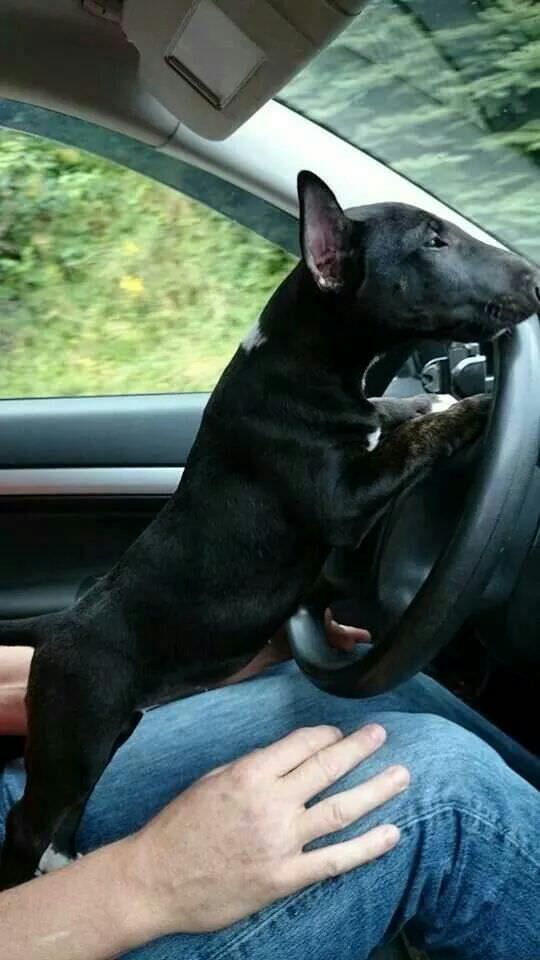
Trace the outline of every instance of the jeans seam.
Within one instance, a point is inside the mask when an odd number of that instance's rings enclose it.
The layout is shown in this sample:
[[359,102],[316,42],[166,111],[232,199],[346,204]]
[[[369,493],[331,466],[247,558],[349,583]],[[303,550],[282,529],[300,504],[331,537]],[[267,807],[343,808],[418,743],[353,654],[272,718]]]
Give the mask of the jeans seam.
[[417,816],[412,816],[403,822],[397,819],[396,823],[402,830],[440,814],[457,812],[481,823],[502,838],[505,842],[509,842],[519,853],[524,858],[536,868],[540,868],[540,863],[529,849],[523,846],[518,837],[503,828],[497,823],[476,811],[456,803],[444,803],[434,808],[427,813]]
[[[278,915],[291,905],[301,902],[308,901],[311,897],[316,896],[324,883],[328,883],[328,880],[321,883],[313,884],[302,890],[281,900],[269,911],[267,907],[264,917],[256,925],[252,925],[248,928],[239,933],[237,937],[230,941],[215,952],[205,955],[204,960],[220,960],[228,955],[228,951],[241,945],[259,933]],[[342,877],[332,879],[337,880],[342,879]]]
[[[265,913],[264,918],[240,932],[236,938],[230,940],[216,951],[204,955],[206,960],[221,960],[228,955],[229,951],[238,947],[259,933],[270,922],[291,904],[307,901],[318,893],[327,883],[340,884],[346,881],[348,873],[314,884],[280,901],[272,909]],[[446,803],[438,806],[430,811],[401,823],[398,822],[401,829],[407,829],[418,823],[431,820],[440,814],[453,813],[459,812],[488,827],[506,842],[510,842],[516,849],[521,856],[525,859],[536,869],[539,865],[534,857],[497,824],[474,811],[455,803]],[[370,864],[365,864],[355,869],[362,869]]]

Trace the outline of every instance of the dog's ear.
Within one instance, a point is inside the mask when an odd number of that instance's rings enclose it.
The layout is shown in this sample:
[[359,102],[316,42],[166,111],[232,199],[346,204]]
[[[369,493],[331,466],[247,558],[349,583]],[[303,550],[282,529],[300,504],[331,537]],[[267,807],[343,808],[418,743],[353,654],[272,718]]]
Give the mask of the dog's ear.
[[351,244],[352,224],[341,208],[335,196],[327,185],[312,172],[303,170],[299,173],[297,181],[300,213],[300,241],[303,258],[314,279],[321,290],[335,293],[343,290],[346,279],[346,269],[351,253]]

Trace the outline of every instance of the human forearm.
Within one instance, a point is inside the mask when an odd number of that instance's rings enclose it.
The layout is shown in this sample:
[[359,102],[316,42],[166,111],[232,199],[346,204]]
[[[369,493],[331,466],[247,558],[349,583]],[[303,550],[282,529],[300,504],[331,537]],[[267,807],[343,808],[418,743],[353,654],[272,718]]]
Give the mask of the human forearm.
[[160,932],[144,902],[129,882],[130,870],[125,867],[131,857],[131,840],[123,840],[93,853],[65,868],[0,894],[0,942],[11,960],[110,960],[158,936]]
[[0,649],[0,735],[23,735],[26,731],[26,719],[25,698],[29,669],[33,650],[23,647],[14,647]]

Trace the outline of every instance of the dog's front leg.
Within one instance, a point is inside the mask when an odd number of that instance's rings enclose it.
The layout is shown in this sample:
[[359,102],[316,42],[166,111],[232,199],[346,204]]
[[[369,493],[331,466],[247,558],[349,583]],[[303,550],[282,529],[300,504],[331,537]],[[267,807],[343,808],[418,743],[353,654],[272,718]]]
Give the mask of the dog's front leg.
[[445,412],[421,416],[395,426],[372,452],[357,450],[351,445],[347,449],[338,475],[329,485],[330,496],[323,506],[324,513],[320,517],[328,544],[332,547],[356,547],[369,531],[393,498],[420,479],[438,462],[471,443],[479,437],[486,423],[491,403],[487,396],[478,396],[458,402]]

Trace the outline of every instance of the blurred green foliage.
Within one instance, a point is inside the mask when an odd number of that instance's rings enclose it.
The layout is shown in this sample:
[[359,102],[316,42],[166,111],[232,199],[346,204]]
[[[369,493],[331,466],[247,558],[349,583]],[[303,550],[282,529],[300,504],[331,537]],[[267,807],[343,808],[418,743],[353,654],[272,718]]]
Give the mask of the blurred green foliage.
[[0,395],[6,397],[204,390],[212,387],[246,329],[255,321],[270,294],[294,263],[294,259],[252,232],[196,202],[131,171],[73,149],[22,134],[0,131]]
[[[195,202],[130,171],[75,150],[19,134],[0,131],[0,396],[21,396],[197,390],[211,388],[243,333],[256,319],[267,298],[293,264],[293,258],[251,232]],[[540,2],[529,0],[371,0],[363,14],[284,90],[284,101],[389,164],[533,259],[540,260],[540,234],[537,214],[540,153]]]
[[391,166],[526,255],[540,262],[540,232],[538,225],[540,142],[540,3],[536,0],[372,0],[360,17],[287,86],[281,97],[285,102]]

